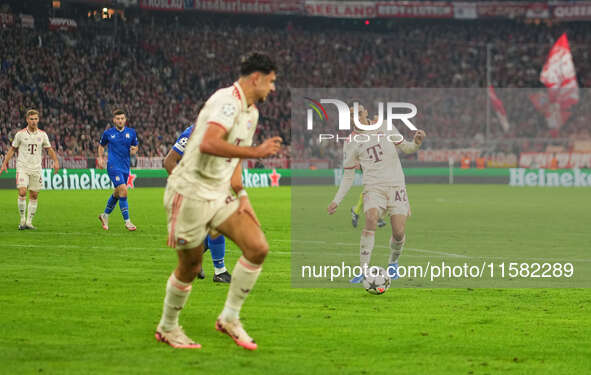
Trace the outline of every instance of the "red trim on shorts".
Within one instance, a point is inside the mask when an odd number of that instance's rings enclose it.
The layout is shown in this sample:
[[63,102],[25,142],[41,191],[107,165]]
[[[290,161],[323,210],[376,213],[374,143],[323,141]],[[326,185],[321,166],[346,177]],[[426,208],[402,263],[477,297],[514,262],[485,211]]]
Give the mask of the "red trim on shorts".
[[173,200],[171,218],[171,227],[168,239],[167,245],[172,248],[176,248],[176,243],[174,234],[175,232],[176,221],[178,216],[178,212],[180,208],[182,201],[182,195],[176,193]]
[[207,122],[208,125],[215,125],[220,127],[227,133],[228,131],[222,124],[212,121]]
[[355,169],[356,167],[357,166],[354,166],[350,167],[345,167],[342,169]]

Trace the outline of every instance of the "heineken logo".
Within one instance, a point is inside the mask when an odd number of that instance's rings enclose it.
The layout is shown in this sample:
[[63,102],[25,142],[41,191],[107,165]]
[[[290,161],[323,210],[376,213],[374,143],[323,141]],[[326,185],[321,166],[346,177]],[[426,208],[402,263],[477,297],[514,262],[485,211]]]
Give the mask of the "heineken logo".
[[[44,190],[89,190],[112,189],[113,186],[107,173],[100,170],[90,169],[82,171],[78,171],[71,173],[66,169],[60,170],[57,174],[53,174],[51,169],[43,169],[42,177],[43,179]],[[136,175],[130,173],[127,183],[128,187],[133,188]]]
[[587,187],[591,186],[591,173],[586,173],[577,168],[570,170],[563,170],[551,171],[543,169],[533,170],[522,168],[511,168],[509,186],[524,186],[557,187]]
[[242,175],[242,180],[244,188],[259,187],[271,187],[280,186],[279,179],[280,181],[281,175],[274,168],[272,173],[262,172],[257,171],[255,172],[244,168]]

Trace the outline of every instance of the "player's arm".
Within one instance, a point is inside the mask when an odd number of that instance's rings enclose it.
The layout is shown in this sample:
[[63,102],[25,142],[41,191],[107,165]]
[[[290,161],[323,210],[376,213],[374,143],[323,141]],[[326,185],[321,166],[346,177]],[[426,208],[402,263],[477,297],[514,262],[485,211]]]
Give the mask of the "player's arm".
[[226,128],[214,122],[209,122],[201,143],[199,147],[201,153],[227,158],[238,158],[245,159],[264,158],[268,156],[276,154],[281,149],[281,137],[274,137],[267,139],[259,146],[242,146],[231,144],[224,139],[227,133]]
[[330,204],[327,209],[328,213],[332,215],[335,213],[338,206],[347,194],[353,184],[355,176],[355,168],[354,167],[350,168],[345,168],[344,171],[342,180],[338,190],[335,196]]
[[395,146],[401,150],[406,154],[410,154],[418,151],[426,135],[426,133],[422,130],[417,130],[414,135],[413,142],[406,141],[394,126],[390,134],[399,135],[402,140],[394,142]]
[[181,159],[183,157],[178,152],[173,149],[171,149],[166,156],[163,162],[163,165],[169,175],[171,174],[173,170]]
[[60,167],[59,160],[56,153],[55,152],[52,147],[48,147],[46,148],[45,148],[51,158],[52,158],[53,162],[53,167],[54,173],[57,173]]
[[260,223],[253,208],[252,207],[247,194],[246,190],[244,190],[242,182],[242,160],[240,160],[234,170],[231,179],[231,187],[238,197],[239,203],[238,214],[246,214],[250,216],[259,227]]
[[100,170],[105,168],[104,158],[105,146],[108,145],[108,140],[107,131],[106,131],[102,134],[97,150],[97,166]]
[[332,201],[327,208],[328,214],[333,214],[352,186],[355,178],[355,170],[360,167],[357,153],[353,143],[346,143],[344,147],[344,154],[343,161],[344,169],[342,181],[336,194]]
[[97,151],[97,167],[100,169],[104,169],[105,165],[104,166],[104,161],[103,157],[104,153],[105,150],[103,145],[99,144]]
[[0,174],[5,171],[7,171],[7,167],[9,162],[17,150],[14,146],[11,146],[11,147],[5,156],[4,160],[1,167],[0,168]]
[[136,155],[138,151],[139,148],[138,143],[137,135],[134,130],[134,138],[131,144],[130,149],[130,156]]

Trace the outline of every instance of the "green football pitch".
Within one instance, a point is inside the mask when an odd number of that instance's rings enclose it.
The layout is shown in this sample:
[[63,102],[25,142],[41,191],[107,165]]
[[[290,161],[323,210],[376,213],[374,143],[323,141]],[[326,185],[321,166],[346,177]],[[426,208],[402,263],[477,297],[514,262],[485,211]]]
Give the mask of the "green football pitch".
[[[8,374],[114,374],[211,374],[582,374],[591,372],[591,289],[392,288],[382,296],[372,296],[360,288],[292,288],[290,257],[291,191],[290,187],[248,190],[269,242],[271,250],[257,284],[245,304],[241,316],[247,330],[260,346],[254,353],[242,349],[213,328],[226,296],[227,286],[212,283],[212,265],[209,255],[205,255],[206,280],[196,280],[191,296],[179,320],[188,334],[203,345],[202,350],[177,350],[155,341],[153,333],[160,316],[166,280],[176,264],[176,255],[165,247],[166,237],[165,216],[162,201],[163,189],[134,189],[129,196],[131,218],[139,230],[127,233],[117,207],[110,220],[111,231],[103,232],[97,219],[109,195],[109,191],[41,192],[35,223],[37,231],[17,231],[16,190],[0,191],[0,291],[0,372]],[[408,242],[401,263],[420,255],[420,250],[469,255],[475,250],[480,254],[510,253],[512,247],[534,257],[539,249],[558,258],[562,252],[591,263],[589,192],[585,189],[510,188],[506,186],[447,185],[414,185],[409,187],[413,214],[407,225]],[[316,187],[307,192],[320,214],[309,219],[327,234],[329,242],[336,238],[358,241],[360,231],[351,229],[349,209],[360,193],[356,187],[333,218],[323,213],[336,188]],[[232,268],[240,252],[229,242],[226,263]],[[380,228],[376,242],[387,245],[387,231]],[[376,256],[385,257],[385,249],[376,247]],[[358,257],[358,247],[352,246],[346,249]]]

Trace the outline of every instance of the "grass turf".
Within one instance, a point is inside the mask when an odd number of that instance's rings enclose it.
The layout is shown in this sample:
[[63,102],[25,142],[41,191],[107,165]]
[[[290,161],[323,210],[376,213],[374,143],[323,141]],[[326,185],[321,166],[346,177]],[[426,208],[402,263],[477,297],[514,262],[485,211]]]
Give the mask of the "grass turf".
[[[272,248],[261,276],[241,315],[246,328],[259,344],[257,352],[246,352],[214,329],[214,322],[225,300],[227,286],[211,283],[212,265],[206,254],[206,280],[198,280],[180,319],[188,334],[203,345],[202,350],[177,350],[156,342],[152,334],[159,319],[166,280],[177,260],[173,252],[165,247],[166,231],[161,189],[137,189],[130,193],[130,214],[139,231],[128,233],[117,210],[112,215],[109,232],[102,231],[96,216],[105,207],[108,191],[66,192],[42,191],[35,223],[38,231],[17,231],[16,191],[0,191],[0,232],[2,236],[0,271],[0,361],[3,373],[145,373],[392,374],[590,373],[591,365],[591,292],[587,289],[393,289],[381,296],[372,296],[359,289],[318,289],[292,288],[290,276],[290,188],[250,189],[250,196]],[[532,254],[542,245],[568,250],[591,248],[588,232],[589,214],[583,202],[588,198],[586,189],[513,189],[503,186],[461,186],[421,185],[408,187],[414,214],[407,226],[409,246],[467,254],[476,247],[489,254],[512,245]],[[348,208],[356,201],[358,190],[351,192],[336,216],[328,220],[323,214],[313,219],[331,230],[334,236],[359,236],[350,229]],[[319,187],[310,193],[321,211],[327,205],[335,188]],[[230,242],[226,262],[232,268],[239,253]]]

